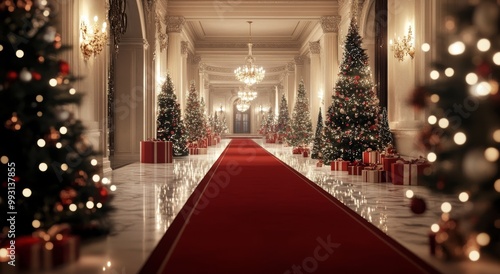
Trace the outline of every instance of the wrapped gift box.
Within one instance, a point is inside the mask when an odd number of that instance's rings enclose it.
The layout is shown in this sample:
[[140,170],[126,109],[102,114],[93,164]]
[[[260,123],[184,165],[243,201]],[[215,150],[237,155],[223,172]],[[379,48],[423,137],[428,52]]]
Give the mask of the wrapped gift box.
[[215,145],[214,139],[212,134],[208,134],[207,137],[207,145],[210,146],[211,146]]
[[206,148],[198,148],[198,154],[201,154],[199,155],[203,154],[207,154],[208,153],[208,149]]
[[362,172],[362,177],[363,181],[369,182],[372,183],[381,183],[386,182],[387,173],[388,172],[383,170],[377,169],[363,169]]
[[350,162],[348,161],[346,161],[339,159],[331,162],[331,170],[334,171],[348,171],[348,166]]
[[204,138],[198,141],[198,148],[207,148],[208,146],[208,142],[207,138]]
[[374,151],[370,149],[367,150],[362,153],[363,163],[368,164],[376,164],[379,159],[378,158],[379,153],[378,151]]
[[316,163],[316,167],[322,167],[323,165],[323,161],[321,160]]
[[66,235],[54,240],[46,242],[42,248],[42,261],[43,269],[48,270],[61,265],[77,261],[79,257],[80,241],[78,237],[69,235]]
[[354,175],[361,176],[362,170],[363,170],[365,166],[363,165],[349,165],[348,168],[348,174],[350,175]]
[[40,238],[36,237],[28,236],[23,236],[15,238],[16,244],[16,266],[19,266],[19,269],[23,270],[38,271],[42,269],[41,259],[42,255],[41,256],[42,250],[43,242]]
[[198,154],[199,149],[195,147],[191,147],[187,149],[189,150],[189,155],[198,155],[199,153]]
[[309,155],[309,151],[303,151],[302,155],[303,153],[303,157],[308,157]]
[[173,145],[171,141],[153,141],[147,140],[149,141],[140,141],[140,157],[141,163],[172,163],[173,151]]
[[403,185],[418,185],[418,182],[419,176],[423,174],[426,168],[430,167],[430,163],[424,160],[417,160],[409,163],[405,163],[403,166]]
[[396,162],[391,164],[391,180],[392,184],[397,185],[403,185],[404,171],[404,165],[409,163],[409,162],[402,159],[398,159]]

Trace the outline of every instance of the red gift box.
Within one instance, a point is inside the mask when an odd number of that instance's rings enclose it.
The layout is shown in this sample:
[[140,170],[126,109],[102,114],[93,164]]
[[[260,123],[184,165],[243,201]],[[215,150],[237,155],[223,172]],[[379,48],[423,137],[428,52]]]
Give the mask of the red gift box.
[[367,149],[367,150],[363,152],[362,156],[363,160],[363,163],[368,164],[376,164],[378,160],[378,156],[379,152],[378,151],[374,151],[371,149]]
[[207,144],[208,146],[212,146],[215,145],[212,134],[208,134],[207,137]]
[[41,257],[43,242],[40,238],[36,237],[28,236],[22,236],[15,239],[16,251],[16,265],[18,265],[20,269],[24,270],[37,271],[42,270]]
[[331,162],[331,170],[334,171],[348,171],[348,166],[350,162],[349,161],[345,161],[341,159],[339,159]]
[[188,149],[189,151],[189,155],[198,155],[199,153],[198,154],[199,149],[195,147],[189,147]]
[[430,163],[427,162],[424,158],[420,158],[409,163],[405,163],[403,167],[403,185],[418,185],[418,177],[423,174],[426,168],[430,167]]
[[352,165],[348,166],[348,174],[350,175],[354,175],[361,176],[362,170],[363,170],[365,166],[361,165]]
[[303,153],[303,157],[308,157],[309,153],[307,150],[305,151],[303,151],[302,155]]
[[197,154],[198,153],[200,155],[204,154],[208,154],[208,149],[206,148],[198,148]]
[[154,141],[149,140],[145,141],[140,141],[140,157],[141,163],[172,163],[173,151],[172,141]]
[[404,169],[404,165],[410,163],[400,158],[396,160],[396,162],[391,164],[391,180],[392,184],[397,185],[403,185]]
[[322,167],[323,165],[323,161],[321,160],[316,163],[316,167]]
[[198,141],[198,148],[207,148],[208,146],[208,142],[207,138],[204,138]]

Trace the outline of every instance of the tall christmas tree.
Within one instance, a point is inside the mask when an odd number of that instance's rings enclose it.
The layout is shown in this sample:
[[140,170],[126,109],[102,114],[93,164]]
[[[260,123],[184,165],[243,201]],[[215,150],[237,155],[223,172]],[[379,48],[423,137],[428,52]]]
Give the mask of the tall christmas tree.
[[[68,105],[80,103],[80,97],[72,85],[76,79],[70,75],[69,63],[59,58],[60,51],[70,49],[61,44],[61,37],[57,32],[55,25],[57,18],[53,7],[45,1],[12,1],[0,3],[0,107],[0,174],[2,179],[0,198],[0,209],[4,215],[0,221],[0,238],[6,238],[6,232],[15,236],[28,235],[39,229],[46,231],[60,224],[66,224],[71,227],[72,233],[84,236],[91,236],[109,232],[110,224],[107,216],[111,196],[107,186],[110,181],[103,177],[101,167],[96,158],[96,154],[90,142],[84,135],[84,126],[69,110]],[[15,219],[15,230],[10,225],[9,218]]]
[[315,135],[314,137],[313,148],[311,152],[311,158],[314,159],[322,159],[322,151],[324,146],[324,142],[323,125],[323,120],[322,116],[321,107],[319,110],[317,123]]
[[329,109],[329,114],[327,126],[331,129],[327,131],[326,139],[330,144],[330,149],[337,150],[326,154],[334,155],[338,153],[338,157],[348,161],[351,161],[362,158],[362,152],[369,148],[376,150],[380,146],[378,125],[379,101],[374,91],[374,85],[372,79],[371,71],[368,62],[368,57],[361,45],[362,39],[359,34],[356,17],[356,7],[353,8],[350,25],[345,41],[343,58],[339,70],[338,78],[333,92],[331,109]]
[[163,84],[161,93],[158,96],[158,104],[159,108],[157,118],[157,137],[159,140],[172,141],[173,145],[173,156],[184,156],[188,155],[188,149],[186,145],[185,128],[182,120],[181,111],[174,91],[175,89],[171,79],[170,74],[167,74],[167,78]]
[[207,137],[212,132],[206,112],[206,107],[203,96],[200,99],[200,112],[202,116],[202,122],[204,131],[203,136],[203,138]]
[[500,144],[500,94],[499,90],[500,76],[500,27],[500,7],[497,1],[485,0],[483,1],[456,1],[442,9],[451,13],[447,16],[445,32],[440,35],[443,39],[436,45],[437,57],[433,74],[440,76],[427,85],[416,89],[412,97],[413,105],[418,109],[424,108],[428,114],[427,123],[420,134],[421,148],[427,152],[427,158],[432,164],[432,168],[423,175],[421,183],[440,193],[456,194],[459,201],[465,202],[463,206],[450,206],[454,199],[444,200],[441,208],[443,212],[439,221],[432,227],[436,234],[436,239],[441,239],[439,246],[444,257],[453,259],[464,258],[475,261],[482,257],[494,256],[500,259],[500,235],[499,231],[500,209],[500,162],[499,158]]
[[386,108],[384,107],[382,111],[382,114],[380,114],[380,123],[379,130],[380,130],[379,134],[381,147],[379,148],[383,149],[389,146],[390,146],[394,147],[394,143],[392,135],[392,133],[390,130]]
[[275,131],[276,123],[275,116],[273,111],[270,107],[266,118],[265,129],[265,134],[268,135],[274,135]]
[[336,119],[334,117],[338,114],[333,104],[329,106],[325,121],[325,125],[323,129],[324,133],[323,145],[322,153],[322,157],[325,164],[329,164],[333,161],[341,157],[342,152],[337,145],[340,141],[341,127],[335,124]]
[[312,122],[310,117],[309,106],[309,102],[306,96],[306,92],[303,79],[299,82],[298,95],[297,93],[296,103],[293,110],[291,126],[291,131],[289,135],[288,140],[291,146],[296,147],[307,147],[311,142],[313,137],[312,128]]
[[286,139],[290,131],[290,119],[289,115],[288,104],[285,96],[283,93],[281,100],[279,108],[279,112],[278,116],[277,125],[276,131],[278,135],[278,142],[281,143]]
[[195,83],[191,82],[190,88],[187,100],[186,109],[185,119],[186,127],[186,133],[187,139],[189,143],[196,143],[200,140],[205,136],[206,130],[204,126],[203,116],[201,112],[200,102],[198,98],[198,91],[196,90]]

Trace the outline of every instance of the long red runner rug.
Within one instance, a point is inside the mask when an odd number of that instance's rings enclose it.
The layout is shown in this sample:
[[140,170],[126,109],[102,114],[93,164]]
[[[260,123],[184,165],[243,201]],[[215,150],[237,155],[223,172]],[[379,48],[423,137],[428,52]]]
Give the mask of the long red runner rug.
[[232,140],[190,197],[140,271],[141,274],[162,273],[198,273],[237,274],[278,273],[282,274],[313,273],[439,273],[433,268],[327,193],[315,184],[276,158],[251,140]]

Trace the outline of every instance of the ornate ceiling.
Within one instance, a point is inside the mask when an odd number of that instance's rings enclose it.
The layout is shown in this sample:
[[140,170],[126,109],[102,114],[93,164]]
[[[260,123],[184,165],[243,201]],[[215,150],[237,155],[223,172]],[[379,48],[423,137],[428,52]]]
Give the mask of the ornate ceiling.
[[168,0],[166,7],[168,17],[181,17],[184,21],[183,30],[196,54],[200,56],[210,80],[211,84],[220,84],[233,85],[238,84],[232,75],[235,68],[243,64],[248,51],[247,43],[250,41],[248,21],[253,21],[251,38],[253,45],[253,53],[257,65],[263,66],[267,73],[263,85],[273,85],[279,83],[279,76],[296,57],[307,53],[308,47],[307,41],[318,40],[317,33],[321,32],[321,18],[338,14],[339,5],[343,5],[346,0],[341,1],[323,0],[275,0],[271,1],[257,0]]

